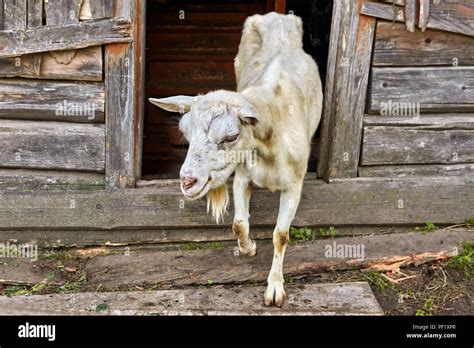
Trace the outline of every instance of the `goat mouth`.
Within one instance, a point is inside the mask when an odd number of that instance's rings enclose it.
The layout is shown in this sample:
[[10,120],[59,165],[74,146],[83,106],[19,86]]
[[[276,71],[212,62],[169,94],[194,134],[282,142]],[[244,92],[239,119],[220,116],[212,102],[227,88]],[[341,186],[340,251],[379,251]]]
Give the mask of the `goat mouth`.
[[205,192],[206,188],[210,186],[211,180],[211,178],[209,177],[204,186],[196,193],[192,195],[187,195],[185,192],[184,194],[187,199],[192,200],[198,199],[202,197],[203,196],[203,192]]

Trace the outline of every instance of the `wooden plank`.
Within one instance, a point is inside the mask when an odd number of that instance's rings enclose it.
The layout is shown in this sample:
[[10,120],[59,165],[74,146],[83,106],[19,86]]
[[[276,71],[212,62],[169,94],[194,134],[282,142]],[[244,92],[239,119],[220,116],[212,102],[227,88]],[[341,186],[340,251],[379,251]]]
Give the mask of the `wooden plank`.
[[[93,21],[89,21],[55,27],[42,27],[20,31],[16,30],[8,30],[0,32],[0,57],[13,57],[27,54],[50,51],[82,48],[120,42],[132,42],[132,33],[130,20],[119,18]],[[21,42],[18,40],[21,36]]]
[[430,0],[420,0],[419,21],[419,27],[423,33],[424,32],[425,32],[427,28],[430,14],[429,12],[430,10]]
[[97,190],[105,188],[105,178],[103,174],[90,173],[51,171],[15,169],[0,169],[0,190],[7,191],[18,191],[22,192],[43,191],[57,191],[80,190]]
[[412,177],[419,177],[436,176],[443,177],[466,176],[472,175],[474,171],[474,164],[456,164],[452,165],[392,165],[370,166],[360,166],[358,171],[360,177],[395,177],[399,178]]
[[417,0],[405,0],[405,7],[404,9],[405,11],[406,27],[408,31],[413,32],[415,31],[415,27],[417,19]]
[[[432,221],[437,224],[446,224],[459,223],[472,216],[472,206],[474,206],[474,178],[470,176],[461,178],[405,179],[355,179],[339,180],[329,184],[319,181],[305,182],[300,205],[294,221],[295,226],[338,225],[390,225],[423,224],[427,221]],[[126,189],[109,192],[96,192],[85,194],[74,193],[64,194],[48,193],[21,195],[17,194],[0,195],[0,230],[42,228],[52,230],[61,230],[72,228],[106,230],[135,229],[185,228],[215,226],[212,216],[206,214],[206,200],[186,202],[178,186],[152,189]],[[278,213],[279,195],[264,191],[256,191],[252,197],[251,208],[251,226],[274,225]],[[233,209],[229,208],[229,214],[222,226],[229,227],[233,217]],[[64,203],[74,199],[74,209]]]
[[48,79],[72,80],[89,81],[102,81],[103,69],[102,49],[99,45],[73,51],[65,51],[69,54],[72,53],[66,61],[62,60],[58,53],[49,52],[20,56],[22,57],[0,59],[0,77],[18,77]]
[[474,110],[474,67],[446,68],[442,67],[436,68],[429,67],[423,68],[376,68],[372,68],[370,99],[370,113],[376,113],[388,109],[390,105],[411,105],[419,107],[421,111],[431,112],[470,111]]
[[466,130],[420,129],[413,127],[396,127],[374,126],[366,126],[364,129],[364,136],[362,148],[362,165],[401,164],[441,164],[445,163],[450,164],[474,162],[474,130]]
[[51,26],[57,26],[63,24],[78,23],[79,21],[80,5],[81,7],[82,0],[49,0],[45,2],[46,25]]
[[466,36],[440,31],[428,30],[425,32],[415,31],[414,33],[408,34],[403,24],[395,24],[383,21],[377,23],[376,37],[374,49],[373,66],[432,66],[436,65],[457,66],[474,66],[474,38],[470,38]]
[[431,114],[422,115],[419,117],[387,117],[364,115],[363,124],[367,126],[381,125],[384,126],[417,126],[417,129],[463,129],[474,130],[474,114],[466,114],[454,113],[452,114],[437,114],[429,115]]
[[28,0],[27,5],[27,27],[29,28],[33,28],[37,27],[42,26],[43,22],[43,0]]
[[0,0],[0,30],[4,30],[4,0]]
[[[138,82],[137,77],[137,66],[136,44],[117,44],[105,46],[105,76],[107,112],[106,132],[107,132],[106,180],[108,187],[117,188],[134,187],[138,170],[137,153],[135,145],[137,141],[137,135],[136,130],[138,117],[136,113],[138,91],[136,87]],[[141,7],[146,5],[140,2],[140,8],[134,9],[135,0],[129,0],[117,3],[116,13],[126,18],[136,18],[137,11],[141,12]]]
[[[50,279],[47,274],[51,272],[47,267],[37,267],[37,261],[38,253],[30,258],[10,257],[0,257],[0,285],[34,285],[42,283],[52,285],[60,285],[66,281],[63,276],[62,272],[54,272],[55,276],[54,279]],[[18,247],[21,245],[14,241],[2,240],[2,246],[8,243],[10,247]],[[39,252],[37,245],[29,244],[29,247],[33,254]]]
[[383,4],[372,2],[365,1],[362,6],[360,13],[364,15],[371,16],[377,18],[389,20],[395,22],[405,22],[405,12],[403,7]]
[[91,1],[90,2],[90,7],[93,20],[94,19],[110,18],[113,17],[113,13],[116,5],[115,4],[115,0],[93,0]]
[[[177,287],[196,285],[206,285],[210,278],[216,284],[236,284],[247,282],[265,281],[268,274],[268,263],[272,258],[274,246],[270,243],[265,244],[259,243],[257,256],[250,258],[244,258],[235,253],[232,246],[219,249],[187,251],[157,251],[145,253],[134,253],[129,255],[117,254],[93,257],[86,264],[85,268],[87,279],[86,289],[92,290],[101,285],[102,290],[123,290],[135,285],[142,286],[152,285],[157,286],[168,284]],[[461,242],[474,241],[474,233],[471,229],[458,230],[441,230],[426,234],[416,232],[362,237],[342,237],[334,239],[325,239],[288,246],[285,257],[285,275],[295,277],[330,271],[338,271],[360,269],[371,269],[374,265],[387,266],[399,263],[398,267],[404,267],[450,257],[457,255]],[[328,246],[332,247],[336,245],[359,247],[360,254],[356,253],[339,257],[327,257]],[[361,252],[362,244],[364,248],[363,257]]]
[[0,156],[0,167],[10,168],[64,169],[103,172],[105,161],[105,134],[103,125],[85,125],[55,122],[33,122],[6,120],[0,120],[0,144],[3,150]]
[[320,130],[320,138],[321,138],[318,157],[317,168],[318,177],[324,178],[327,175],[329,151],[331,143],[332,143],[329,137],[329,131],[334,127],[334,121],[332,117],[333,113],[332,111],[335,106],[333,103],[333,97],[335,85],[336,68],[337,64],[336,64],[339,42],[339,37],[341,32],[342,14],[342,2],[339,0],[333,2],[333,10],[332,14],[331,27],[328,56],[328,61],[324,94],[324,107],[323,107]]
[[[7,315],[158,315],[170,316],[183,315],[214,316],[237,315],[241,316],[272,315],[383,315],[383,312],[367,282],[345,283],[308,284],[297,286],[287,286],[286,290],[288,294],[290,303],[282,308],[269,308],[264,306],[261,298],[265,289],[261,287],[242,286],[225,289],[221,288],[174,290],[164,290],[141,292],[118,292],[100,293],[94,292],[75,294],[63,294],[5,297],[0,297],[0,315]],[[107,303],[107,310],[102,312],[96,310],[100,304]]]
[[431,28],[453,32],[467,35],[474,36],[474,3],[470,0],[441,0],[431,3],[429,17],[427,24],[427,28]]
[[104,108],[105,102],[104,98],[105,92],[103,83],[80,83],[54,82],[38,80],[6,79],[0,79],[0,118],[15,119],[48,120],[92,123],[93,122],[104,123]]
[[325,126],[332,125],[331,129],[322,133],[327,137],[320,139],[322,143],[329,142],[327,173],[323,173],[326,179],[353,177],[357,177],[357,168],[359,160],[360,143],[362,128],[362,118],[365,107],[367,89],[376,19],[364,16],[359,16],[359,10],[362,0],[357,3],[353,1],[343,1],[342,6],[345,9],[341,24],[336,66],[338,67],[335,79],[334,90],[335,95],[332,99],[331,111],[332,115],[331,120]]
[[27,26],[27,0],[3,0],[4,12],[4,17],[3,30],[24,30]]

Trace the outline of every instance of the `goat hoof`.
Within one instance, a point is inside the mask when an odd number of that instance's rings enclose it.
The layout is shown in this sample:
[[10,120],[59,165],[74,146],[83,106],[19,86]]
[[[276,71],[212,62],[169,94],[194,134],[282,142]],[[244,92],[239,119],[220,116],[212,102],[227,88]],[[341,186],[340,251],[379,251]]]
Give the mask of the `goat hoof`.
[[268,285],[268,286],[265,292],[264,297],[264,302],[265,306],[273,306],[282,307],[284,303],[286,295],[283,284],[282,282],[273,282]]
[[256,255],[257,251],[257,245],[255,241],[251,239],[250,238],[248,243],[246,243],[245,248],[238,240],[239,250],[241,255],[245,256],[249,256],[251,257]]

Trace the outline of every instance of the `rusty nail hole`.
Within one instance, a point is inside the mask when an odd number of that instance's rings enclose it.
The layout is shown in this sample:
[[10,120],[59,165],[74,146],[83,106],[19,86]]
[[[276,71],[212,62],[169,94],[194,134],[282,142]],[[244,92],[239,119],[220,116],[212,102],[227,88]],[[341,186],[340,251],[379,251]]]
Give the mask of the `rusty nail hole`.
[[466,90],[468,88],[466,86],[462,86],[462,90]]
[[100,203],[96,205],[97,210],[98,209],[102,209],[102,205]]
[[385,83],[382,83],[382,87],[384,88],[388,87],[388,83],[387,82],[383,82]]
[[427,44],[431,44],[432,40],[432,39],[428,37],[428,38],[425,39],[425,43]]

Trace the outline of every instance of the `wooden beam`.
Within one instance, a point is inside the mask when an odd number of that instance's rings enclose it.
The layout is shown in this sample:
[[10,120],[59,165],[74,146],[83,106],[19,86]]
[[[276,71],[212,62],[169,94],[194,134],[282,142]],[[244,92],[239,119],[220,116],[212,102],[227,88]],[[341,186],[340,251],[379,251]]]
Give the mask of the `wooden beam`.
[[4,12],[4,17],[3,30],[22,30],[26,29],[27,25],[27,0],[3,0]]
[[391,126],[406,127],[404,126],[412,127],[416,126],[419,129],[455,129],[474,130],[474,114],[469,114],[454,113],[450,114],[424,114],[419,117],[407,117],[399,116],[401,117],[392,116],[386,117],[380,116],[364,115],[363,122],[364,126]]
[[360,177],[387,177],[385,178],[394,177],[398,178],[415,177],[419,177],[421,178],[433,176],[442,177],[469,176],[474,172],[474,164],[455,164],[449,165],[427,164],[420,164],[418,165],[390,165],[368,166],[359,166],[358,172]]
[[323,162],[327,157],[327,171],[322,173],[321,167],[319,171],[325,179],[356,177],[359,158],[360,143],[362,128],[362,118],[365,107],[367,87],[369,77],[370,65],[376,20],[372,18],[358,15],[362,0],[356,2],[347,0],[343,0],[341,5],[344,10],[342,14],[336,61],[337,70],[334,82],[334,89],[329,112],[331,113],[330,119],[324,122],[323,127],[321,143],[325,143],[323,151],[327,151],[328,155],[322,157]]
[[364,129],[364,136],[362,148],[362,152],[361,165],[404,164],[453,164],[474,162],[474,130],[455,130],[457,129],[446,130],[441,127],[437,129],[420,129],[416,126],[412,127],[396,127],[374,126],[366,126]]
[[383,4],[372,2],[365,1],[362,6],[360,13],[364,15],[371,16],[377,18],[385,19],[390,21],[397,22],[405,22],[405,12],[403,7]]
[[[428,220],[440,225],[459,223],[472,216],[474,203],[474,178],[469,176],[456,178],[386,179],[353,179],[337,180],[329,184],[319,181],[305,182],[300,205],[294,222],[294,226],[337,225],[400,225],[423,224]],[[0,230],[43,229],[56,230],[75,229],[118,230],[130,229],[191,228],[201,228],[216,225],[211,216],[206,214],[206,200],[187,202],[177,186],[154,189],[126,189],[107,192],[79,193],[0,194]],[[277,194],[265,191],[255,191],[251,201],[251,226],[267,226],[274,225],[278,212],[279,198]],[[223,227],[229,228],[233,214],[233,209],[229,209],[229,214]]]
[[31,122],[7,120],[0,120],[0,145],[3,150],[0,154],[0,167],[7,168],[30,168],[54,170],[77,170],[103,172],[105,160],[105,134],[103,125],[85,125],[56,122]]
[[404,9],[405,11],[406,27],[409,32],[414,32],[417,20],[417,0],[405,0],[405,5]]
[[71,190],[97,190],[105,188],[105,179],[103,174],[60,171],[30,170],[20,169],[0,169],[0,190],[7,191],[27,192],[40,191],[61,191],[63,192]]
[[7,79],[0,79],[0,119],[20,119],[64,121],[86,123],[104,123],[105,92],[103,83],[97,83],[55,82],[39,80]]
[[82,48],[120,42],[130,42],[133,40],[130,20],[119,18],[117,19],[111,19],[83,22],[55,27],[51,27],[47,26],[24,30],[8,30],[0,32],[0,58],[20,56],[21,55],[41,52]]
[[[446,67],[382,68],[376,67],[372,69],[370,99],[370,113],[383,113],[385,109],[390,112],[391,106],[414,106],[423,112],[468,112],[474,110],[474,67],[444,68]],[[389,116],[398,116],[391,113]]]
[[440,0],[432,3],[430,7],[429,16],[427,24],[427,28],[430,28],[448,31],[462,34],[470,36],[474,36],[474,2],[471,0]]
[[420,0],[419,21],[419,27],[423,33],[424,32],[425,32],[427,28],[430,14],[429,15],[430,7],[430,0]]
[[[136,113],[137,102],[136,95],[142,92],[137,89],[137,56],[135,51],[136,45],[132,44],[115,44],[106,46],[105,53],[105,76],[107,112],[106,121],[107,135],[106,180],[109,187],[116,188],[135,187],[137,169],[134,167],[137,163],[136,158],[136,130],[138,117]],[[116,13],[124,18],[136,18],[135,5],[136,0],[128,0],[117,3]],[[142,32],[135,25],[134,32]]]
[[403,24],[380,21],[377,24],[376,37],[373,58],[373,66],[433,66],[437,65],[454,66],[474,66],[474,39],[466,36],[442,31],[428,30],[424,33],[418,30],[413,33],[407,33],[406,28]]
[[[290,299],[291,304],[281,308],[271,307],[265,307],[262,300],[265,289],[261,286],[257,287],[251,286],[228,288],[189,289],[177,290],[106,292],[93,292],[73,294],[61,294],[9,297],[3,295],[0,299],[0,315],[132,315],[187,316],[191,315],[202,316],[239,316],[272,315],[276,316],[287,315],[299,316],[306,315],[351,315],[378,316],[384,314],[368,283],[364,282],[352,282],[350,283],[338,283],[291,285],[285,287]],[[102,311],[97,310],[101,304],[106,304],[106,310]]]

